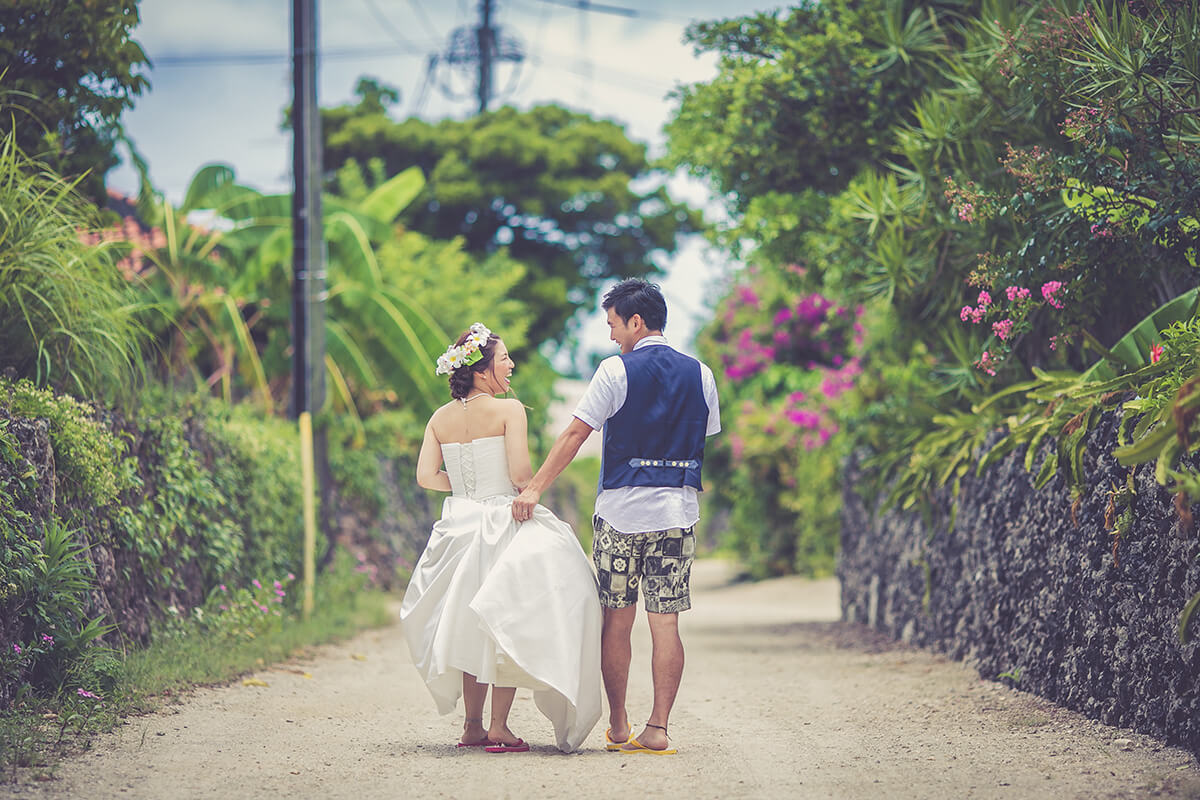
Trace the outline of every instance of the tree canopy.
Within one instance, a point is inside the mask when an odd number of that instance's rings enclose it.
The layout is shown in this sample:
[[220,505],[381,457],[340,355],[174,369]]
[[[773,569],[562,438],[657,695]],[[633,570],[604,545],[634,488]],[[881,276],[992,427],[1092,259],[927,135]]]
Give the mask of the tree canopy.
[[0,4],[0,89],[5,96],[6,113],[0,121],[0,132],[15,131],[18,147],[66,178],[85,175],[79,189],[99,206],[105,202],[104,175],[119,162],[115,150],[120,115],[149,84],[142,68],[149,64],[141,46],[129,37],[139,21],[138,0],[102,2],[91,0],[17,0]]
[[[1028,445],[1026,463],[1042,486],[1061,467],[1076,493],[1082,477],[1081,444],[1106,392],[1132,388],[1126,412],[1146,414],[1135,438],[1161,422],[1182,382],[1193,374],[1200,233],[1200,75],[1197,70],[1200,5],[1162,0],[1055,0],[1035,4],[1019,0],[821,0],[765,15],[693,26],[688,38],[720,61],[716,78],[678,91],[679,110],[668,124],[668,165],[706,178],[731,214],[715,237],[753,262],[720,303],[717,319],[701,336],[701,352],[724,369],[723,405],[736,409],[712,460],[718,484],[739,491],[730,525],[745,555],[768,571],[828,568],[838,533],[835,480],[848,452],[869,454],[860,474],[891,481],[887,499],[910,508],[967,474],[984,439],[999,428],[1007,435],[990,453]],[[1174,433],[1165,425],[1133,458],[1153,458]],[[1171,375],[1153,386],[1137,384],[1161,375],[1160,360],[1174,358]],[[852,326],[847,348],[829,337],[839,324]],[[1060,447],[1042,460],[1038,444],[1057,438]],[[1157,474],[1167,476],[1173,452],[1164,449]],[[795,531],[774,539],[761,531]]]
[[599,287],[610,278],[653,275],[662,269],[679,236],[699,229],[698,213],[670,199],[664,187],[665,174],[650,167],[645,145],[630,141],[620,125],[552,105],[522,111],[506,107],[463,120],[423,121],[414,117],[397,123],[386,114],[386,104],[396,96],[374,81],[359,82],[360,103],[322,110],[326,169],[335,170],[354,160],[377,182],[415,165],[428,176],[425,190],[400,218],[403,225],[437,239],[462,238],[466,252],[484,256],[506,248],[510,257],[527,266],[527,277],[518,287],[533,313],[529,332],[534,342],[565,339],[566,324],[577,308],[593,305]]

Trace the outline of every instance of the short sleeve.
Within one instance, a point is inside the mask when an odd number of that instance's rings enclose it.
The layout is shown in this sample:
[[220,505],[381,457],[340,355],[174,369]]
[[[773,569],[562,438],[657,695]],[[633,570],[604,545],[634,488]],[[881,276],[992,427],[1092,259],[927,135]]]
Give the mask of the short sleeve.
[[608,419],[617,413],[625,402],[628,382],[623,362],[619,356],[613,356],[604,360],[600,365],[575,409],[574,416],[586,423],[595,430],[600,430]]
[[714,377],[710,368],[702,363],[701,367],[704,398],[709,410],[709,415],[706,430],[706,436],[712,436],[721,431],[718,395]]

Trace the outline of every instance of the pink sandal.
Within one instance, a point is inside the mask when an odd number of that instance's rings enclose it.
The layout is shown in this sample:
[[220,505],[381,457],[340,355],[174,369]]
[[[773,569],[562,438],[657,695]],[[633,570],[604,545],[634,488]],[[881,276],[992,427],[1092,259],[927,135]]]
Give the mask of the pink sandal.
[[513,743],[496,743],[491,746],[486,747],[485,751],[489,753],[503,753],[526,752],[530,750],[530,746],[523,739],[519,739]]

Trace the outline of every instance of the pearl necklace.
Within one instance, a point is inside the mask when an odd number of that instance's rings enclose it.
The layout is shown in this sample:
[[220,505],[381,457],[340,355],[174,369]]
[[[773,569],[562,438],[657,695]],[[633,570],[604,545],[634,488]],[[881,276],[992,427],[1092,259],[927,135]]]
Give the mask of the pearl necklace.
[[487,396],[491,396],[487,393],[483,392],[478,394],[472,395],[461,399],[463,406],[466,407],[467,403],[477,398]]

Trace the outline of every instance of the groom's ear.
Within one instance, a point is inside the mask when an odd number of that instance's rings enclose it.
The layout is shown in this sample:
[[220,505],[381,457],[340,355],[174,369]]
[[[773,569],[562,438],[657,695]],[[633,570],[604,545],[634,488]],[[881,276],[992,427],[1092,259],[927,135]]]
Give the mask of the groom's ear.
[[627,326],[636,332],[638,330],[645,327],[645,322],[639,313],[634,313],[629,319]]

